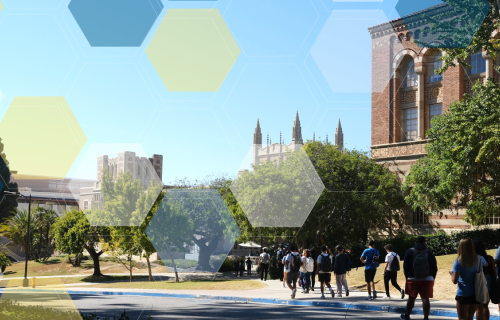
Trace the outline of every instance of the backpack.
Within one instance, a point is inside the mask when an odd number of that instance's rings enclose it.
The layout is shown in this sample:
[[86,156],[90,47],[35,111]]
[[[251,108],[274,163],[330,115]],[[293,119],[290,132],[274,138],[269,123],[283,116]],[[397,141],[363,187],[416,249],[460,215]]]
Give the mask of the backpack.
[[268,255],[267,253],[263,255],[261,261],[261,263],[266,264],[268,264],[270,259],[269,258],[269,253]]
[[284,257],[284,255],[283,250],[279,250],[278,253],[278,262],[282,262],[282,261]]
[[379,264],[380,257],[377,250],[371,250],[375,252],[374,253],[372,260],[370,264],[376,266],[380,265]]
[[398,258],[398,255],[394,253],[393,258],[390,264],[390,267],[391,271],[396,271],[396,272],[400,270],[400,262]]
[[290,269],[291,272],[299,272],[300,268],[302,264],[301,258],[297,253],[296,255],[292,254],[291,255],[292,259]]
[[320,270],[325,273],[328,273],[332,271],[332,263],[329,255],[326,256],[322,255],[321,256]]
[[306,260],[306,268],[307,272],[313,272],[314,270],[314,261],[311,257],[307,257]]
[[414,278],[425,278],[429,276],[430,274],[427,249],[424,250],[419,252],[415,248],[411,248],[414,254],[413,267]]

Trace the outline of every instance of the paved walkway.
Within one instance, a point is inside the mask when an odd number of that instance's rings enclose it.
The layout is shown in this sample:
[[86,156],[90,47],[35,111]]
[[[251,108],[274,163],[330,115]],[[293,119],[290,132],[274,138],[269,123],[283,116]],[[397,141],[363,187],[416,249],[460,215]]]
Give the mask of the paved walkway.
[[[316,289],[308,294],[302,294],[299,287],[295,299],[291,299],[291,290],[282,286],[282,282],[275,280],[267,280],[268,287],[260,289],[240,291],[218,290],[167,290],[145,289],[123,289],[78,287],[72,286],[68,289],[70,294],[84,293],[89,294],[124,295],[141,295],[160,296],[177,298],[231,300],[252,303],[267,303],[297,305],[316,306],[351,309],[395,312],[396,313],[404,313],[406,302],[406,298],[403,300],[394,298],[390,300],[379,298],[372,301],[368,301],[366,292],[354,290],[350,291],[349,297],[344,296],[332,298],[330,294],[326,294],[326,299],[320,299],[321,293],[316,285]],[[456,317],[456,307],[454,301],[445,301],[431,300],[431,315],[440,316]],[[415,309],[414,310],[416,314],[422,314],[421,301],[417,300]],[[497,305],[490,305],[490,309],[492,315],[491,319],[496,319],[500,320],[500,317],[493,317],[497,309]],[[381,291],[379,297],[383,296]]]

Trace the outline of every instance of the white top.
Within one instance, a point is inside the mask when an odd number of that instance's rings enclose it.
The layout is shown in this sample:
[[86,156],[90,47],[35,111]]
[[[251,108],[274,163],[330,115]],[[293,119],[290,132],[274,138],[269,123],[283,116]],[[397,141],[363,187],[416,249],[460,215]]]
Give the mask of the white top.
[[387,254],[385,258],[385,262],[389,262],[389,264],[387,268],[387,271],[392,271],[391,268],[391,264],[395,256],[400,262],[400,256],[398,255],[394,252],[391,252]]
[[266,255],[269,256],[269,258],[267,262],[268,263],[270,262],[270,255],[267,253],[261,253],[260,255],[261,259],[261,263],[264,263],[264,258]]
[[313,272],[314,270],[314,259],[310,257],[307,257],[306,260],[306,271],[309,272]]
[[292,252],[292,253],[287,255],[286,260],[286,261],[290,262],[288,264],[288,269],[285,265],[286,272],[290,272],[291,271],[292,255],[292,254],[295,255],[299,255],[301,263],[302,261],[303,263],[303,259],[298,253]]
[[[316,262],[320,264],[322,259],[321,257],[324,256],[326,257],[329,256],[332,264],[332,268],[333,266],[333,257],[328,255],[327,253],[321,253],[323,254],[319,255]],[[318,272],[319,273],[324,273],[320,268]]]

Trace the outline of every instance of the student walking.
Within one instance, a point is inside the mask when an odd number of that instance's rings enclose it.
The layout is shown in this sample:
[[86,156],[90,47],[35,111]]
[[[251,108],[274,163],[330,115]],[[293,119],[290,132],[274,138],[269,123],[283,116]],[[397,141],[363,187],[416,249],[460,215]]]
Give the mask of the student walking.
[[325,290],[325,286],[328,287],[333,299],[335,295],[334,291],[330,284],[331,282],[331,276],[333,260],[331,255],[328,254],[328,249],[324,244],[321,248],[321,253],[316,260],[317,264],[318,279],[320,283],[321,299],[325,299],[324,290]]
[[239,267],[240,271],[240,277],[243,277],[243,275],[245,268],[245,260],[243,255],[241,258]]
[[400,269],[400,256],[394,252],[392,244],[386,244],[384,247],[387,253],[385,260],[384,278],[384,282],[386,294],[386,299],[391,299],[390,295],[389,286],[389,280],[393,287],[401,293],[401,299],[404,299],[405,293],[403,289],[398,285],[397,278],[397,273]]
[[283,281],[283,285],[284,289],[286,287],[286,283],[288,271],[287,267],[285,263],[287,257],[290,252],[289,250],[288,250],[282,260],[283,270],[284,276]]
[[296,294],[296,286],[299,275],[300,269],[303,264],[303,260],[297,251],[297,249],[294,245],[290,247],[291,253],[286,256],[285,265],[287,269],[287,276],[286,282],[288,286],[292,291],[291,298],[294,299]]
[[247,257],[247,259],[245,263],[246,263],[247,273],[247,275],[251,275],[252,263],[251,259],[249,258],[251,257]]
[[[360,259],[362,263],[365,263],[365,282],[367,283],[368,295],[368,300],[372,300],[377,298],[377,293],[375,289],[374,279],[379,263],[380,254],[378,250],[374,248],[375,242],[374,240],[370,240],[368,244],[369,248],[364,250]],[[371,295],[373,290],[373,296]]]
[[342,246],[338,245],[336,248],[337,254],[335,257],[334,266],[334,274],[336,279],[337,293],[338,297],[342,297],[342,287],[344,287],[347,296],[349,296],[349,291],[347,281],[347,272],[350,271],[350,266],[349,259]]
[[[482,268],[485,275],[486,280],[488,289],[488,294],[489,292],[491,298],[491,285],[492,281],[496,281],[497,273],[495,267],[494,258],[486,253],[485,247],[482,241],[479,240],[474,238],[473,243],[476,253],[477,254],[485,259],[488,265]],[[477,320],[490,320],[490,312],[488,307],[489,301],[485,304],[479,305],[477,310],[476,317]]]
[[434,281],[438,271],[436,258],[432,252],[426,248],[424,236],[418,236],[415,245],[406,252],[403,265],[404,273],[406,279],[405,292],[408,297],[406,308],[406,313],[401,315],[400,319],[410,319],[410,315],[415,303],[417,296],[420,295],[422,301],[424,317],[424,320],[427,320],[430,312],[430,303],[429,299],[433,297],[433,291]]
[[302,282],[302,293],[309,293],[310,281],[310,276],[313,269],[313,266],[314,262],[310,256],[310,254],[309,250],[305,249],[304,249],[302,254],[302,258],[304,262],[300,269],[300,273],[299,277],[301,282]]
[[263,252],[260,256],[258,264],[259,267],[260,265],[260,275],[261,281],[266,281],[267,279],[268,272],[270,260],[270,256],[267,252],[267,249],[265,248],[264,247]]
[[239,272],[239,264],[240,266],[239,258],[238,260],[237,258],[233,264],[233,269],[235,272],[235,277],[237,277]]
[[458,284],[457,289],[457,293],[455,299],[457,303],[457,311],[459,320],[472,320],[479,305],[476,300],[475,291],[475,284],[476,272],[480,272],[484,266],[488,266],[488,264],[484,258],[476,254],[475,248],[471,239],[462,239],[459,244],[457,258],[454,262],[452,271],[450,271],[451,279],[454,284]]
[[284,269],[283,260],[286,255],[282,244],[280,244],[277,252],[276,261],[276,266],[278,270],[279,276],[280,281],[284,281]]
[[317,266],[318,266],[316,262],[318,257],[317,253],[315,248],[311,248],[310,251],[311,258],[313,259],[314,263],[313,262],[314,267],[311,276],[311,283],[310,290],[313,291],[314,291],[315,281],[316,283]]

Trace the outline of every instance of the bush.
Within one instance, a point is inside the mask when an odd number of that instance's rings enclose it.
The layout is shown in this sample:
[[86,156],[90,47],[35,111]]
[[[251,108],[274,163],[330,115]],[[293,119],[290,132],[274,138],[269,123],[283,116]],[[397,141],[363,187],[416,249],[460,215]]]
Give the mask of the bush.
[[227,272],[234,271],[233,266],[233,265],[236,261],[240,261],[238,257],[228,257],[230,256],[226,257],[220,268],[219,267],[219,272]]

